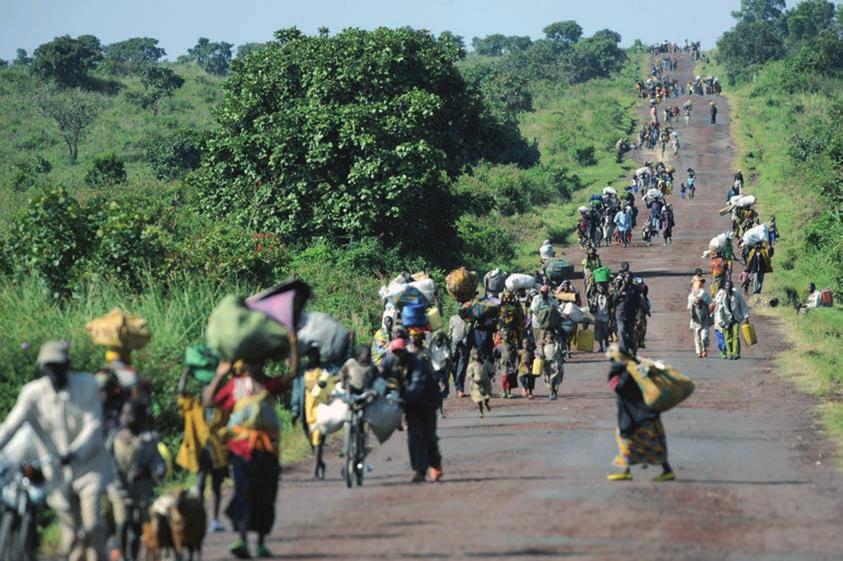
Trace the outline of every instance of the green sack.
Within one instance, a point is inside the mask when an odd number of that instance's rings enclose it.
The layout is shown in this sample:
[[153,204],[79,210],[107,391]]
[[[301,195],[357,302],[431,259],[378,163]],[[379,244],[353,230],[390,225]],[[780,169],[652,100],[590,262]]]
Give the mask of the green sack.
[[203,384],[207,384],[214,378],[219,361],[219,357],[205,344],[196,344],[188,347],[185,352],[184,360],[184,364],[194,378],[199,382]]
[[594,282],[599,283],[604,283],[609,281],[609,277],[611,273],[610,269],[607,267],[596,268],[593,272]]
[[556,305],[544,307],[539,309],[536,315],[537,322],[540,328],[545,330],[550,329],[557,329],[561,327],[562,321],[562,316],[557,306]]
[[280,360],[289,356],[290,350],[287,329],[282,325],[262,312],[249,309],[242,298],[231,295],[224,298],[212,312],[209,318],[206,335],[208,345],[222,360],[233,361],[241,359],[251,362],[259,362],[265,360]]

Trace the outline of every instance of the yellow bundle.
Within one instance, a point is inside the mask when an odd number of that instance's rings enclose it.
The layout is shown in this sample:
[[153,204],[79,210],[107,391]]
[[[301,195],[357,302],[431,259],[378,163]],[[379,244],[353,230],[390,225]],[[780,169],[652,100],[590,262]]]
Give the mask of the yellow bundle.
[[141,317],[127,314],[119,308],[115,308],[107,314],[91,321],[86,325],[86,329],[96,345],[117,349],[134,350],[141,349],[147,344],[151,337],[147,320]]

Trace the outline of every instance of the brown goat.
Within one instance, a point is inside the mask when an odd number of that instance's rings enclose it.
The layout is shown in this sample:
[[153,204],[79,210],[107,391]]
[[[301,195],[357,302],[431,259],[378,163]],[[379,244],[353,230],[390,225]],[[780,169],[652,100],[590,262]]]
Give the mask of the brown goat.
[[207,526],[207,518],[202,499],[180,488],[170,494],[157,498],[150,510],[150,522],[145,523],[143,529],[143,542],[145,554],[145,561],[161,561],[164,553],[169,550],[174,552],[176,560],[181,561],[183,550],[188,552],[188,561],[194,561],[194,555],[200,561],[202,557],[202,548]]

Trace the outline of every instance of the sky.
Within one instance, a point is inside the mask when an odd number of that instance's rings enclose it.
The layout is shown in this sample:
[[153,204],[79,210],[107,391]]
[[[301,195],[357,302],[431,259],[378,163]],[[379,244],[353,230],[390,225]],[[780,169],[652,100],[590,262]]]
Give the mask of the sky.
[[17,48],[24,48],[31,54],[35,47],[61,35],[93,34],[106,44],[137,36],[157,37],[171,60],[184,53],[202,36],[235,44],[270,40],[277,29],[294,26],[311,35],[324,26],[335,32],[347,27],[373,28],[409,26],[438,33],[448,30],[464,37],[468,46],[472,37],[495,33],[541,37],[543,26],[555,21],[573,19],[582,26],[586,36],[605,27],[619,32],[626,47],[638,37],[648,44],[666,39],[682,43],[685,39],[702,41],[703,48],[711,48],[721,34],[734,24],[730,13],[739,6],[741,0],[555,0],[225,0],[0,0],[0,58],[13,59]]

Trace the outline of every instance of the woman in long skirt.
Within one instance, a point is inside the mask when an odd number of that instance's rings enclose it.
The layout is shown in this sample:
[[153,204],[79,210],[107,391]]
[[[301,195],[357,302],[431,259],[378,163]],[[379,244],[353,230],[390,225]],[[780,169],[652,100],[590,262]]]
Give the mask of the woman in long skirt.
[[668,461],[666,437],[659,413],[645,405],[642,393],[634,379],[628,372],[624,363],[612,360],[609,376],[609,384],[616,396],[618,415],[618,426],[616,436],[619,452],[614,461],[614,465],[622,469],[621,473],[612,473],[607,478],[612,481],[632,480],[631,465],[661,465],[663,472],[654,481],[671,481],[677,478]]

